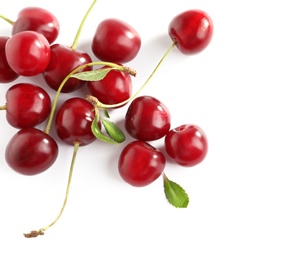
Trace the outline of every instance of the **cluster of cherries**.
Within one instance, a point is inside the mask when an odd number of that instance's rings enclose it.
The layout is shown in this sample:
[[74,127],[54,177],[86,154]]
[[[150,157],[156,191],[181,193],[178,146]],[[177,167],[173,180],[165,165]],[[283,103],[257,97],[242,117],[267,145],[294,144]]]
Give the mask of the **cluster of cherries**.
[[[118,161],[118,171],[123,180],[137,188],[148,185],[163,175],[166,198],[174,207],[187,207],[189,200],[188,195],[181,186],[168,179],[164,172],[166,158],[163,152],[153,146],[150,142],[164,138],[165,151],[174,161],[183,166],[194,166],[203,161],[207,153],[207,139],[203,130],[198,125],[186,124],[171,129],[171,117],[168,109],[161,101],[150,95],[140,96],[139,94],[161,63],[161,61],[142,87],[133,96],[132,89],[132,77],[137,74],[134,70],[124,65],[136,57],[141,47],[141,37],[132,26],[121,20],[115,19],[106,19],[98,24],[91,46],[92,52],[99,61],[94,62],[86,52],[76,49],[82,26],[96,1],[93,2],[82,20],[77,34],[71,46],[55,43],[60,31],[60,25],[55,16],[47,10],[39,7],[30,7],[21,9],[15,22],[0,14],[0,17],[12,25],[12,35],[0,37],[0,83],[10,83],[20,77],[42,76],[47,86],[56,91],[53,102],[45,88],[32,83],[16,83],[6,91],[6,103],[0,109],[5,110],[8,123],[19,130],[12,137],[8,142],[5,153],[6,162],[14,171],[26,175],[36,175],[49,169],[57,159],[59,146],[49,132],[54,120],[57,135],[62,141],[74,147],[73,155],[67,189],[68,194],[75,156],[79,147],[87,145],[98,139],[111,144],[123,143],[126,139],[123,131],[111,121],[108,111],[129,104],[124,119],[125,130],[135,140],[130,142],[122,149]],[[184,55],[192,55],[203,51],[210,43],[213,33],[213,23],[208,14],[202,10],[192,9],[179,14],[171,20],[168,31],[173,43],[160,61],[165,58],[172,48],[177,47]],[[70,93],[85,86],[88,90],[88,95],[84,98],[72,97],[65,100],[57,111],[57,103],[60,93]],[[59,216],[49,226],[24,234],[26,237],[35,237],[42,234],[58,220]],[[41,130],[37,126],[47,121],[45,129]],[[67,199],[66,195],[63,209]]]

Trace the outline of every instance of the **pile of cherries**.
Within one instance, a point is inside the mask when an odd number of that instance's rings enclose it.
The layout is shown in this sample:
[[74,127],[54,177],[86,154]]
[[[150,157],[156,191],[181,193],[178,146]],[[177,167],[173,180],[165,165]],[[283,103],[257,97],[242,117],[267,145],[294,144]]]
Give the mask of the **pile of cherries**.
[[[61,141],[74,147],[67,190],[68,195],[75,158],[79,147],[88,145],[98,139],[113,145],[126,142],[125,132],[135,139],[124,146],[118,159],[118,172],[124,181],[133,186],[140,187],[149,185],[162,175],[164,180],[164,189],[166,197],[173,206],[181,208],[187,207],[189,200],[188,195],[180,185],[168,179],[164,172],[167,158],[162,151],[154,147],[150,142],[164,138],[164,148],[170,159],[182,166],[190,167],[201,163],[206,156],[208,147],[206,133],[196,124],[187,124],[171,128],[171,113],[161,101],[152,96],[139,94],[148,82],[172,48],[176,47],[182,54],[189,55],[198,54],[208,46],[213,34],[213,23],[208,14],[202,10],[190,9],[175,16],[169,24],[168,31],[172,44],[143,86],[134,95],[132,89],[132,77],[136,75],[136,71],[124,65],[136,57],[141,47],[141,37],[132,26],[121,20],[108,18],[98,24],[91,45],[92,52],[99,61],[93,61],[89,54],[77,48],[78,41],[82,27],[95,2],[94,0],[83,18],[75,38],[71,46],[55,43],[60,31],[60,26],[56,17],[47,10],[40,7],[30,7],[21,9],[15,22],[0,14],[0,17],[12,25],[11,36],[0,36],[0,83],[10,83],[21,77],[30,77],[41,75],[45,83],[43,87],[33,83],[17,83],[8,88],[6,95],[6,103],[0,109],[5,110],[8,123],[18,130],[7,143],[5,158],[8,165],[15,171],[24,175],[36,175],[44,172],[52,166],[58,157],[59,146],[50,133],[51,124],[55,124],[56,133]],[[115,109],[128,105],[124,119],[124,132],[110,120],[109,109]],[[68,97],[57,110],[57,103],[60,93],[71,93],[81,88],[87,88],[89,95],[82,97]],[[24,234],[27,237],[35,237],[42,234],[57,221],[60,215],[49,226]],[[56,92],[53,101],[46,90],[47,86]],[[45,121],[46,125],[44,130],[38,129]],[[63,208],[68,200],[66,196]]]

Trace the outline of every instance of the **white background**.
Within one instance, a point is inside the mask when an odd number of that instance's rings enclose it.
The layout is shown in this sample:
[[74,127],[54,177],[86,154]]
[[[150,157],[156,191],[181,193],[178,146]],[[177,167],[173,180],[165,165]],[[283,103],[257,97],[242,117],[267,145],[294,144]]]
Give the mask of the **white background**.
[[[1,111],[0,160],[0,259],[106,259],[110,260],[129,259],[139,260],[172,259],[218,260],[233,259],[237,260],[306,259],[306,212],[305,208],[306,192],[306,132],[305,71],[306,49],[304,1],[265,0],[249,1],[242,0],[222,1],[195,0],[181,1],[168,0],[161,3],[131,0],[104,1],[98,0],[87,20],[81,35],[78,48],[91,54],[90,43],[97,24],[105,18],[115,17],[128,22],[141,34],[142,47],[137,57],[127,65],[137,70],[137,77],[133,79],[134,92],[142,85],[171,43],[167,30],[170,20],[181,11],[193,8],[203,9],[212,16],[215,27],[214,36],[208,48],[198,55],[185,56],[175,49],[170,54],[142,93],[154,96],[166,104],[172,114],[172,127],[185,123],[199,124],[207,134],[209,142],[208,155],[201,165],[191,168],[184,168],[169,162],[165,170],[169,178],[182,185],[191,197],[188,209],[177,209],[169,205],[164,196],[161,178],[149,186],[141,188],[132,187],[122,181],[117,173],[117,158],[123,146],[115,147],[98,141],[79,150],[67,206],[60,220],[41,237],[25,240],[22,233],[48,225],[59,212],[64,196],[73,148],[60,142],[60,152],[56,163],[45,173],[30,177],[17,174],[7,166],[4,157],[5,147],[10,138],[17,130],[9,126],[5,117],[5,111]],[[13,20],[22,7],[39,6],[48,9],[58,17],[61,25],[61,32],[56,42],[71,45],[80,22],[91,1],[73,1],[13,0],[7,1],[1,0],[0,12]],[[111,114],[112,119],[121,125],[127,106]],[[10,35],[11,26],[4,21],[0,21],[0,35]],[[0,84],[0,103],[5,104],[5,92],[11,84]],[[20,78],[16,82],[22,81],[44,83],[40,77]],[[73,96],[83,96],[86,90],[70,94],[62,94],[61,100]],[[153,144],[162,148],[161,139]]]

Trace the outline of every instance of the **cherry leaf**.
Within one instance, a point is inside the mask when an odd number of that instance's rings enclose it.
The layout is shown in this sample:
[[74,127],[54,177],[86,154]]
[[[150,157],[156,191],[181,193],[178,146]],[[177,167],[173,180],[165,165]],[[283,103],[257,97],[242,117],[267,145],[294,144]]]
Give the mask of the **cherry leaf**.
[[104,109],[104,115],[106,118],[110,118],[110,116],[107,109]]
[[167,199],[169,203],[178,208],[187,208],[187,207],[189,203],[189,199],[188,195],[184,189],[178,184],[168,179],[164,173],[163,177],[164,175],[163,181],[164,179],[164,192]]
[[103,69],[99,69],[90,71],[80,72],[72,75],[71,77],[79,79],[85,81],[97,81],[101,80],[106,76],[109,71],[115,69],[113,68],[107,68]]
[[91,127],[92,132],[96,138],[107,143],[113,144],[117,144],[117,142],[112,139],[109,138],[103,134],[99,125],[98,120],[99,117],[96,116],[93,121]]
[[126,138],[124,134],[121,129],[112,122],[108,120],[104,119],[102,119],[102,123],[105,128],[106,131],[109,136],[118,143],[120,143],[124,142]]

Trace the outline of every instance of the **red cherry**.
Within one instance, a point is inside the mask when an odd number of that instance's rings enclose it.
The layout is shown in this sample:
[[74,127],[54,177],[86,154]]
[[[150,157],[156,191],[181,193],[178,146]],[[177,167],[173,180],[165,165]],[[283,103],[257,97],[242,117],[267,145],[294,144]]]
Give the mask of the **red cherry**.
[[207,154],[208,146],[207,138],[203,130],[198,126],[190,124],[186,124],[175,128],[169,131],[165,137],[164,141],[165,145],[165,149],[169,156],[175,161],[179,164],[185,166],[193,166],[198,164],[203,161]]
[[9,38],[10,37],[3,36],[1,37],[0,38],[0,83],[8,83],[13,81],[19,77],[19,73],[18,75],[8,64],[5,52],[5,47],[6,43]]
[[35,31],[44,35],[50,44],[54,42],[57,38],[59,34],[60,26],[57,18],[49,11],[45,9],[38,7],[27,7],[20,11],[16,20],[13,24],[12,31],[12,35],[22,31]]
[[162,173],[165,167],[166,160],[162,152],[157,149],[151,145],[143,141],[133,141],[125,146],[120,155],[118,163],[118,169],[119,173],[123,180],[133,186],[140,187],[148,185],[157,179]]
[[49,43],[45,37],[41,34],[33,31],[24,31],[15,34],[9,38],[6,44],[5,50],[8,63],[13,70],[20,75],[25,76],[34,76],[39,74],[43,72],[46,68],[50,60],[50,47]]
[[144,141],[151,141],[159,139],[166,135],[166,134],[170,129],[170,123],[171,119],[169,111],[165,105],[162,102],[155,98],[150,96],[139,96],[133,100],[130,104],[125,116],[125,128],[130,135],[136,139]]
[[11,139],[7,145],[5,153],[5,157],[6,161],[11,168],[17,172],[26,175],[33,175],[41,173],[45,171],[52,166],[56,159],[58,155],[58,148],[57,144],[51,136],[42,131],[38,129],[32,128],[25,128],[18,131]]
[[[105,104],[117,104],[129,99],[132,93],[132,80],[130,75],[124,72],[116,70],[110,70],[107,74],[102,80],[96,81],[89,81],[87,84],[90,94],[95,97],[101,102]],[[100,69],[107,68],[107,66],[105,66]]]
[[[52,44],[51,47],[51,58],[48,66],[43,73],[43,77],[46,82],[51,89],[57,90],[62,82],[69,73],[78,67],[85,64],[92,62],[91,57],[85,52],[78,50],[73,49],[67,46],[59,44]],[[82,87],[86,82],[75,78],[70,78],[65,84],[61,91],[63,93],[69,93],[74,91]],[[92,68],[89,66],[79,72],[92,70]]]
[[187,55],[196,54],[202,51],[207,47],[211,40],[213,35],[213,24],[212,20],[208,14],[201,10],[188,10],[181,13],[174,17],[170,23],[168,28],[168,32],[171,39],[175,42],[177,47],[182,53]]
[[45,121],[49,115],[51,110],[51,99],[47,92],[44,89],[37,85],[29,83],[18,83],[9,88],[6,93],[6,116],[7,120],[11,126],[18,128],[33,127]]
[[57,133],[61,140],[70,145],[74,145],[76,141],[82,146],[89,144],[96,140],[96,138],[93,134],[91,128],[92,121],[94,120],[95,114],[93,105],[86,100],[78,97],[74,97],[67,100],[62,104],[57,113],[55,122],[56,128]]
[[139,35],[137,31],[131,26],[125,22],[118,19],[109,18],[111,19],[102,20],[99,24],[94,35],[91,48],[95,56],[99,59],[103,61],[108,61],[118,63],[125,63],[130,61],[135,58],[139,51],[141,46],[141,40]]

